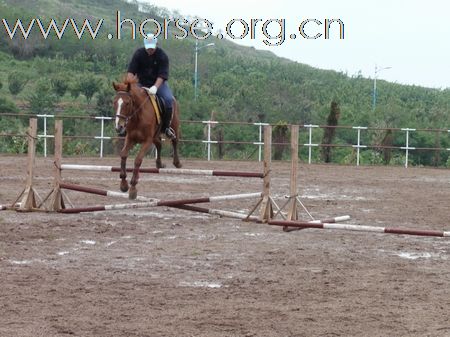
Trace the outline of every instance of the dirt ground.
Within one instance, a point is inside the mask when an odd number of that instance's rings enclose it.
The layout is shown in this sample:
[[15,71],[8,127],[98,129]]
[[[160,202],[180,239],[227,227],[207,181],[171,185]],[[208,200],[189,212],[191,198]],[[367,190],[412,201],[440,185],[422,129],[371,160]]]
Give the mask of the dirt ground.
[[[287,233],[277,227],[163,207],[76,214],[0,212],[0,336],[205,336],[450,336],[450,238],[434,238],[329,230],[309,229]],[[351,215],[348,224],[442,230],[450,230],[450,171],[441,169],[389,167],[353,167],[301,164],[298,170],[300,199],[315,219]],[[256,179],[153,174],[140,176],[139,194],[164,200],[262,191],[262,180]],[[25,185],[26,157],[2,156],[0,160],[0,204],[12,204]],[[76,184],[118,191],[118,173],[67,172],[63,174],[65,180]],[[289,162],[274,162],[272,171],[271,194],[281,207],[289,191]],[[218,162],[184,161],[184,168],[193,168],[250,171],[262,171],[262,164],[253,162]],[[41,198],[52,189],[52,159],[37,158],[34,185]],[[75,206],[123,203],[129,201],[65,191]],[[256,199],[199,205],[243,212],[256,204]],[[63,162],[105,165],[118,165],[118,158],[71,158]],[[154,161],[147,158],[143,165],[154,167]],[[308,215],[301,211],[302,218],[308,220]]]

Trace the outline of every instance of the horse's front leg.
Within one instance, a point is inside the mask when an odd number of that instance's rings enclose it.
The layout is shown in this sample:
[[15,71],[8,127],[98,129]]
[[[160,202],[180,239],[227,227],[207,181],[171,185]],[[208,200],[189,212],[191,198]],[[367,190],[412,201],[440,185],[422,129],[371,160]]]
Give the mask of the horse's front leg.
[[127,192],[129,188],[128,183],[126,179],[127,178],[126,167],[126,163],[129,152],[129,151],[134,144],[129,142],[127,138],[126,137],[125,142],[125,143],[120,153],[121,160],[120,171],[120,177],[121,181],[120,186],[120,190],[123,192]]
[[150,148],[152,144],[152,141],[148,141],[150,142],[143,143],[135,159],[134,167],[133,172],[132,178],[130,182],[129,199],[133,199],[132,200],[136,199],[137,195],[137,190],[136,186],[138,182],[139,178],[139,170],[143,161],[143,158]]

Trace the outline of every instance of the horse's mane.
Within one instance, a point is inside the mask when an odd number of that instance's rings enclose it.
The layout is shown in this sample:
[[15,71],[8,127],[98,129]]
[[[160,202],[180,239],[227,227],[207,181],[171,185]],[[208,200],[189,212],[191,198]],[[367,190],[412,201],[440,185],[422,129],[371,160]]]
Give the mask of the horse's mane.
[[124,84],[126,85],[130,84],[131,85],[136,84],[138,83],[138,79],[135,75],[130,78],[127,78],[129,77],[125,75],[123,81]]
[[129,85],[129,91],[131,92],[135,95],[139,96],[143,94],[143,90],[137,85],[139,81],[138,82],[138,77],[134,75],[129,78],[128,77],[127,75],[124,75],[123,80],[124,81],[120,84],[123,85],[126,89]]

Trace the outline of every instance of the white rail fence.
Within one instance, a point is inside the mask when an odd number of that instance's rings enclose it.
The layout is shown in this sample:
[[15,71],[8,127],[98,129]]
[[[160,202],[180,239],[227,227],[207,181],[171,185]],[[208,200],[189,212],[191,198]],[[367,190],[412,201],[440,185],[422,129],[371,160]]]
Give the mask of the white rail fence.
[[[209,162],[212,158],[212,144],[217,144],[220,142],[213,139],[211,130],[214,126],[227,123],[209,120],[200,122],[206,126],[205,139],[198,141],[206,145],[206,158]],[[312,149],[321,146],[326,146],[330,144],[323,144],[313,143],[314,130],[326,128],[323,126],[309,124],[299,126],[306,129],[308,134],[308,143],[301,144],[308,149],[308,163],[311,164],[313,156]],[[43,125],[42,130],[38,130],[38,138],[44,139],[44,156],[47,157],[47,152],[48,148],[47,139],[54,138],[53,132],[48,133],[48,120],[60,116],[44,114],[34,115],[43,121]],[[91,138],[98,140],[100,145],[99,154],[101,159],[104,155],[104,145],[105,141],[109,141],[114,137],[105,136],[105,121],[110,122],[113,118],[111,117],[92,117],[96,120],[100,121],[99,134]],[[405,146],[395,147],[391,147],[396,149],[403,150],[405,155],[404,166],[408,168],[408,159],[411,152],[419,148],[410,146],[411,133],[419,130],[411,128],[396,129],[405,132]],[[359,166],[361,157],[361,149],[366,149],[370,146],[361,143],[361,133],[368,130],[368,127],[360,126],[354,126],[350,129],[356,130],[356,144],[352,144],[351,147],[356,149],[356,165]],[[262,161],[262,151],[264,143],[262,142],[263,136],[263,127],[269,123],[250,123],[252,125],[258,128],[258,139],[251,143],[257,147],[258,153],[258,161]],[[420,131],[441,132],[446,131],[450,137],[450,129],[446,130],[441,130],[423,129]],[[432,148],[421,148],[432,151],[441,150],[450,151],[450,148]],[[248,125],[249,123],[241,123]],[[73,137],[76,138],[75,134]]]

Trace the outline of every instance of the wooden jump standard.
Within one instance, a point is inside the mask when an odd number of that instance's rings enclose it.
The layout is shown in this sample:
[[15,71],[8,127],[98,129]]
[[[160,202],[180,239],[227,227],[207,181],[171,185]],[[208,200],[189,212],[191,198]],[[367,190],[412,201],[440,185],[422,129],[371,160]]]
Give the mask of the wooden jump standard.
[[[27,171],[26,185],[24,190],[20,194],[12,204],[12,206],[2,206],[6,209],[15,209],[19,211],[23,211],[36,210],[37,208],[36,198],[40,198],[33,185],[34,177],[35,156],[36,152],[37,130],[37,118],[30,118],[29,123],[29,127],[27,132],[28,142]],[[21,200],[19,203],[19,198]]]

